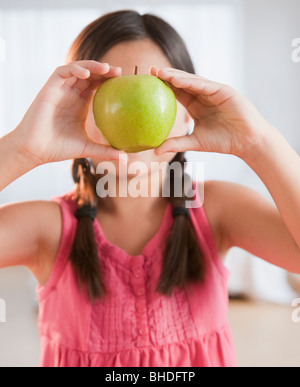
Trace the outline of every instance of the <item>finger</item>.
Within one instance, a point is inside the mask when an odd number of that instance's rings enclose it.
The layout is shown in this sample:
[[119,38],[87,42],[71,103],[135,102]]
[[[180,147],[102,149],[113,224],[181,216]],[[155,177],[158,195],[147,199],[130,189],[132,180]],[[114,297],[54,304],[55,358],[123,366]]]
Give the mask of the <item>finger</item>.
[[[171,73],[176,74],[178,75],[179,73],[182,74],[188,75],[192,76],[192,75],[182,71],[170,68],[166,68],[162,69],[158,67],[154,66],[152,66],[149,71],[149,74],[157,77],[164,81],[173,91],[176,91],[177,88],[171,83],[166,79],[162,79],[165,78],[161,73],[162,70],[164,70],[168,71],[171,76]],[[168,79],[171,80],[171,78],[169,75]]]
[[209,80],[205,78],[200,76],[193,73],[189,73],[185,71],[172,68],[160,68],[156,66],[152,66],[150,69],[150,74],[162,78],[166,75],[169,77],[171,76],[176,77],[184,77],[194,79],[202,79],[207,81]]
[[86,90],[89,86],[91,82],[89,78],[87,79],[79,79],[74,76],[74,77],[67,79],[64,84],[70,88],[78,92],[78,94],[80,94]]
[[171,68],[158,68],[158,73],[161,73],[158,75],[160,75],[164,73],[169,73],[167,74],[172,75],[175,77],[184,77],[192,79],[200,79],[206,81],[210,81],[209,79],[193,73],[185,72],[187,71]]
[[89,69],[83,67],[75,63],[71,63],[71,64],[63,66],[58,67],[54,73],[50,80],[54,80],[55,84],[59,81],[63,81],[64,86],[68,87],[69,88],[73,88],[79,79],[80,80],[85,80],[89,78],[91,74]]
[[88,100],[101,85],[103,83],[108,79],[120,76],[122,75],[122,69],[119,67],[111,67],[108,73],[101,76],[96,76],[92,74],[89,80],[83,81],[81,80],[75,85],[74,86],[79,93],[81,98],[87,99]]
[[73,65],[62,66],[58,67],[55,73],[55,75],[57,75],[64,80],[75,77],[81,79],[86,79],[91,76],[90,75],[90,71],[87,69],[75,64],[71,64]]
[[73,62],[73,63],[78,65],[89,70],[92,74],[98,75],[102,75],[109,74],[112,70],[112,72],[116,70],[118,71],[122,69],[121,68],[112,66],[110,64],[106,63],[102,63],[97,61],[91,60],[84,60],[82,61]]
[[98,78],[101,76],[106,76],[106,77],[118,75],[121,73],[121,69],[117,67],[113,67],[106,63],[102,63],[95,61],[91,61],[87,60],[85,61],[79,61],[70,63],[70,64],[58,67],[55,73],[62,78],[65,79],[71,78],[75,76],[79,79],[86,79],[90,77],[93,79]]
[[149,70],[149,74],[155,76],[156,76],[158,72],[160,69],[159,67],[155,66],[151,66]]
[[69,78],[68,78],[64,81],[64,85],[70,88],[74,87],[74,86],[77,82],[78,81],[78,77],[74,76],[73,76]]
[[110,69],[110,68],[109,64],[105,63],[101,63],[96,61],[88,60],[83,60],[85,61],[80,61],[72,62],[64,66],[62,66],[58,67],[58,74],[63,78],[68,78],[72,76],[76,76],[81,79],[80,76],[81,73],[86,75],[86,76],[82,78],[82,79],[85,79],[89,77],[91,73],[96,74],[100,74],[102,75],[107,73]]
[[177,69],[170,67],[164,67],[152,66],[150,69],[151,76],[152,75],[157,75],[159,71],[166,71],[175,75],[191,76],[192,77],[198,77],[200,76],[191,73],[185,72],[187,71]]
[[107,73],[103,74],[101,74],[91,73],[91,77],[90,78],[92,82],[96,84],[105,80],[106,79],[115,77],[123,75],[122,74],[122,69],[121,67],[117,67],[109,66],[109,69]]
[[77,78],[75,77],[70,78],[65,81],[65,85],[66,85],[75,90],[82,96],[84,97],[85,92],[88,92],[87,93],[91,90],[93,90],[100,86],[101,83],[106,79],[114,77],[120,76],[123,70],[119,67],[114,67],[110,66],[109,71],[104,74],[99,74],[91,73],[88,79]]
[[209,80],[203,77],[193,74],[188,73],[184,71],[171,68],[152,68],[152,73],[156,72],[156,76],[172,85],[176,88],[183,89],[187,92],[193,95],[199,94],[207,96],[213,96],[226,85],[215,82]]
[[189,110],[191,105],[195,100],[196,96],[195,98],[194,92],[193,94],[188,92],[185,90],[176,88],[172,85],[169,85],[173,92],[178,102],[180,102],[185,108]]
[[124,152],[111,147],[111,146],[101,144],[88,141],[85,148],[83,153],[82,153],[81,157],[86,158],[92,158],[101,160],[106,161],[115,160],[119,160],[122,162],[128,160],[128,155]]
[[[186,108],[190,115],[192,119],[197,119],[199,115],[203,110],[203,106],[202,106],[197,99],[197,93],[184,89],[180,89],[167,82],[166,83],[172,90],[173,91],[177,101],[180,103]],[[153,65],[153,72],[154,74],[156,70]],[[152,74],[151,68],[151,71],[151,76]]]
[[177,88],[186,90],[194,93],[201,94],[208,96],[210,96],[218,92],[224,85],[214,82],[208,80],[204,78],[196,76],[192,76],[188,74],[187,75],[183,73],[170,71],[163,69],[158,72],[157,76],[161,79],[168,82]]
[[205,105],[203,106],[219,106],[233,97],[237,93],[234,89],[227,85],[211,81],[205,78],[190,74],[181,75],[177,70],[170,69],[162,69],[158,71],[157,75],[161,79],[167,82],[177,89],[179,90],[183,90],[188,93],[195,96],[197,100]]
[[[176,87],[172,84],[166,81],[164,82],[171,88],[174,93],[177,100],[179,102],[186,108],[189,109],[189,108],[191,104],[194,100],[197,95],[198,94],[189,90],[184,90]],[[155,76],[156,76],[160,68],[153,65],[150,69],[149,74]],[[190,112],[191,116],[194,118],[193,114]],[[174,71],[178,71],[180,70],[176,70]],[[169,69],[172,70],[174,69]]]
[[195,142],[195,138],[193,134],[184,136],[177,137],[173,137],[169,138],[161,145],[157,148],[156,147],[155,152],[158,156],[168,152],[176,153],[188,151],[193,150],[195,150],[197,144]]

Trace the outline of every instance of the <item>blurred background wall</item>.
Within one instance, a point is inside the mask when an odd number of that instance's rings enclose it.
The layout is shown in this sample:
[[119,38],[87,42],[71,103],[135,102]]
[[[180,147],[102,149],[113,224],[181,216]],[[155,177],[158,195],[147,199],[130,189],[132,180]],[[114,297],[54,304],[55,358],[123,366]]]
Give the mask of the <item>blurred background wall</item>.
[[[104,13],[124,8],[153,13],[166,19],[181,33],[192,55],[198,74],[233,86],[249,98],[269,121],[280,130],[295,149],[300,153],[300,63],[292,60],[292,42],[300,36],[300,0],[188,0],[182,1],[130,0],[109,2],[102,0],[27,0],[0,0],[0,136],[12,130],[18,123],[39,90],[57,66],[63,64],[70,45],[82,28]],[[286,279],[286,272],[262,261],[238,249],[233,249],[230,253],[226,264],[232,273],[228,288],[232,294],[242,293],[254,298],[289,304],[295,296]],[[48,199],[71,190],[73,186],[70,170],[70,161],[40,167],[15,182],[0,193],[0,204],[23,200]],[[188,160],[205,162],[205,180],[214,179],[233,181],[252,187],[268,197],[268,193],[258,178],[244,162],[232,156],[189,152]],[[32,279],[28,273],[28,287],[32,288]],[[12,278],[7,282],[11,285],[14,280],[13,271]]]

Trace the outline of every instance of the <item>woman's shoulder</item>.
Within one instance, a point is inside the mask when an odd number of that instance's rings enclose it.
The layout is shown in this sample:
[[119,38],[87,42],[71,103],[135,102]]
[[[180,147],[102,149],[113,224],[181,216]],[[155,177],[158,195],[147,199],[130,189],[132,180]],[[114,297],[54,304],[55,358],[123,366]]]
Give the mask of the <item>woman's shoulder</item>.
[[60,217],[59,204],[53,201],[47,201],[37,200],[35,201],[30,201],[13,203],[3,206],[3,210],[9,213],[9,216],[14,219],[18,219],[18,220],[23,222],[25,228],[26,224],[31,229],[35,229],[39,233],[43,231],[43,225],[47,223],[49,227],[48,230],[53,226],[57,228],[60,222]]
[[62,238],[68,238],[68,233],[72,234],[76,221],[74,215],[76,204],[73,194],[71,193],[65,195],[51,198],[51,200],[42,200],[22,202],[9,205],[6,207],[10,207],[10,216],[22,223],[22,227],[28,230],[27,232],[38,244],[39,248],[38,259],[28,263],[27,267],[31,270],[40,285],[45,284],[50,275],[58,253],[63,242]]
[[225,181],[210,180],[198,184],[198,192],[202,195],[203,207],[213,234],[216,246],[220,255],[225,257],[227,250],[226,246],[224,246],[223,233],[223,218],[228,212],[229,207],[235,205],[246,188],[239,184]]
[[4,262],[7,266],[19,265],[28,267],[39,281],[43,281],[46,269],[51,264],[58,248],[60,242],[62,226],[62,221],[60,209],[57,203],[50,201],[26,201],[3,205],[0,209],[1,215],[1,224],[5,225],[2,233],[0,232],[1,247],[7,252],[3,255],[5,259]]
[[218,210],[218,207],[221,207],[225,205],[228,206],[229,202],[231,202],[246,192],[255,192],[249,188],[237,183],[225,181],[210,180],[203,183],[198,183],[198,192],[202,191],[203,200],[204,208],[211,212],[214,209]]
[[[212,216],[222,216],[222,213],[224,213],[224,209],[228,209],[236,207],[242,202],[244,202],[246,197],[253,196],[257,197],[261,195],[253,189],[238,183],[231,182],[225,181],[220,181],[212,180],[204,182],[204,192],[203,196],[204,196],[203,202],[205,210]],[[198,190],[200,189],[198,185]]]
[[247,222],[247,216],[257,208],[257,203],[261,203],[261,195],[253,189],[237,183],[222,181],[207,181],[204,185],[204,195],[203,206],[212,230],[218,249],[220,253],[226,254],[230,246],[228,243],[228,236],[231,232],[232,225],[242,221]]
[[40,246],[37,264],[30,269],[38,281],[39,285],[43,285],[48,279],[52,270],[60,245],[62,232],[62,225],[63,223],[61,209],[59,203],[51,200],[47,201],[41,201],[29,202],[25,204],[30,210],[31,216],[35,218],[35,223],[38,230],[39,246]]

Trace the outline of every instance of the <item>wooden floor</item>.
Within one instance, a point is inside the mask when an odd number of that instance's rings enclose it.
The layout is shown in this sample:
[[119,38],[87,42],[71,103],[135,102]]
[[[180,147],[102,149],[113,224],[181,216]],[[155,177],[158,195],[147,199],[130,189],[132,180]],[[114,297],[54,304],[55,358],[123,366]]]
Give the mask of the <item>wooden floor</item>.
[[256,302],[237,300],[231,300],[229,312],[229,319],[231,326],[236,348],[238,363],[239,367],[300,367],[300,323],[293,322],[292,314],[295,308],[289,306],[285,306],[263,302]]
[[[300,367],[300,323],[292,322],[292,315],[294,308],[287,306],[241,300],[230,300],[229,318],[236,348],[238,363],[239,367]],[[27,269],[17,268],[11,268],[0,271],[0,298],[5,299],[7,323],[0,323],[0,367],[33,367],[38,366],[39,352],[39,340],[36,323],[37,307],[32,290],[28,285],[29,275]]]

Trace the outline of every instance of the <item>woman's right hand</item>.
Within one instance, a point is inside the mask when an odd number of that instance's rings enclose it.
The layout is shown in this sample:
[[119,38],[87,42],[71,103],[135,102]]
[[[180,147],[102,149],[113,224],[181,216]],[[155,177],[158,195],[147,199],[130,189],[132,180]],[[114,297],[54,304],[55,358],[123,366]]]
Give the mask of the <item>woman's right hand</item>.
[[87,135],[85,129],[87,115],[95,90],[108,78],[121,75],[121,69],[112,67],[107,64],[86,60],[71,63],[57,68],[34,100],[20,123],[15,130],[15,137],[19,151],[37,165],[75,158],[94,158],[98,160],[117,160],[121,152],[109,146],[92,142]]

